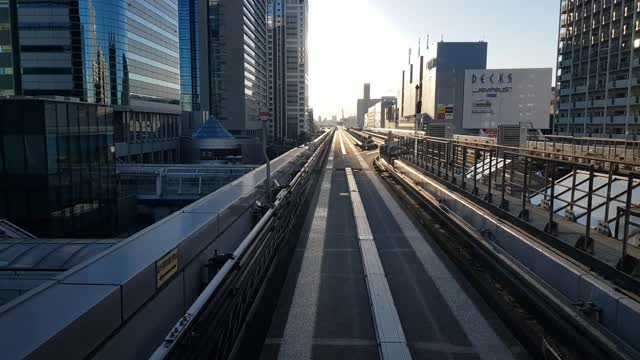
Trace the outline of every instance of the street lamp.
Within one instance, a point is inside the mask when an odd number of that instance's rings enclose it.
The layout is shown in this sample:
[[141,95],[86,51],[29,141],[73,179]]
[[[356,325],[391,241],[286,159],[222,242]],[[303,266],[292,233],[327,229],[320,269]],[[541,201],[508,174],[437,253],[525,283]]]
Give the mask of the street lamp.
[[268,156],[267,149],[267,123],[270,117],[270,113],[266,111],[260,110],[258,115],[262,123],[262,132],[263,154],[265,159],[266,167],[266,197],[267,205],[271,206],[272,204],[271,175],[270,160]]

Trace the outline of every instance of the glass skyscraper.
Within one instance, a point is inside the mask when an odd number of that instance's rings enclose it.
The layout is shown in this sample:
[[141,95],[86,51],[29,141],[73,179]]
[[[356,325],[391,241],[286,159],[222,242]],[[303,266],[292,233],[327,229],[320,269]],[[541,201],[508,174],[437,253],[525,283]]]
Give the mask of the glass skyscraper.
[[4,76],[0,84],[0,93],[7,95],[49,96],[54,95],[77,98],[84,102],[142,108],[157,111],[174,110],[179,107],[180,95],[177,0],[110,0],[74,0],[56,1],[4,0],[0,3],[0,53],[9,55],[0,56],[0,68]]
[[183,111],[201,111],[200,97],[200,13],[198,0],[179,0],[178,8],[179,20],[180,63],[181,83],[181,102]]

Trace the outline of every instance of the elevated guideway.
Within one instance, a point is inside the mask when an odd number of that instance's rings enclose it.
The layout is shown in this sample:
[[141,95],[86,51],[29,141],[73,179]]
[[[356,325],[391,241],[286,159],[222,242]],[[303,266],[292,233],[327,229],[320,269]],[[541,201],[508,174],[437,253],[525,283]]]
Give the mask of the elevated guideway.
[[357,141],[343,130],[339,130],[334,140],[332,153],[322,171],[321,185],[314,197],[314,203],[306,218],[303,237],[298,243],[261,355],[261,359],[401,359],[440,358],[527,359],[527,353],[429,236],[419,228],[385,186],[373,166],[374,153],[362,152],[353,145]]

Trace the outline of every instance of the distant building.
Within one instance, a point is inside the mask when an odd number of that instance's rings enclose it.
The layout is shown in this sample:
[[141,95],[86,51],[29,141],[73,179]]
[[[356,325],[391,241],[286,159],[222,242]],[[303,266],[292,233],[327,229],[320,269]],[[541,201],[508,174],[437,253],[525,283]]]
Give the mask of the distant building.
[[598,5],[576,1],[562,1],[560,11],[560,21],[556,86],[558,97],[558,113],[554,127],[556,134],[592,137],[608,137],[634,139],[640,138],[640,59],[637,54],[640,47],[640,41],[637,37],[639,25],[636,20],[638,11],[636,2],[626,1],[608,1]]
[[382,97],[380,101],[368,109],[366,116],[365,127],[374,128],[389,128],[393,129],[398,128],[398,118],[397,97]]
[[365,117],[367,113],[369,108],[381,100],[379,99],[371,99],[370,83],[365,83],[363,89],[363,98],[357,100],[357,110],[356,117],[357,121],[355,127],[363,128],[365,125]]
[[358,127],[359,123],[358,125],[357,117],[355,116],[350,116],[342,119],[342,123],[343,123],[345,127],[349,128],[353,128]]
[[293,1],[267,0],[267,57],[269,65],[268,70],[268,108],[272,118],[269,127],[269,136],[272,141],[278,143],[298,143],[304,134],[310,132],[308,117],[308,54],[307,50],[308,28],[308,1]]

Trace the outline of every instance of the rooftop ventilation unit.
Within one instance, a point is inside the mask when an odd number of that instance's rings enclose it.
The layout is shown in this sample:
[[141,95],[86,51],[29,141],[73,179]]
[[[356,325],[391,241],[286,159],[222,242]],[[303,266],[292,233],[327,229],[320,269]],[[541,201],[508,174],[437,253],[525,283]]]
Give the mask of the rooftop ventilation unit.
[[518,124],[517,125],[513,124],[498,125],[497,142],[498,145],[514,147],[526,147],[528,138],[528,129]]

